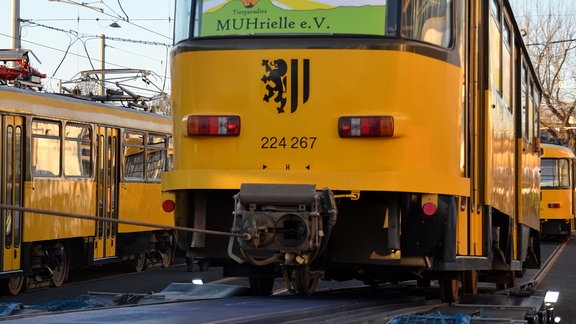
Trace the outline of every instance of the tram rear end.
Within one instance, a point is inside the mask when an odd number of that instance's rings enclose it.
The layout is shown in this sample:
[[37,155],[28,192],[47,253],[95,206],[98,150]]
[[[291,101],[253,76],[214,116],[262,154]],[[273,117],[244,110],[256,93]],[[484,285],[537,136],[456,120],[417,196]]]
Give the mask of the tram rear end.
[[[459,278],[463,277],[465,290],[474,291],[480,274],[509,284],[514,271],[520,271],[537,245],[537,177],[538,163],[534,134],[538,85],[519,38],[515,37],[516,28],[508,29],[508,45],[519,54],[508,56],[508,75],[523,73],[525,86],[520,85],[520,78],[505,78],[507,98],[493,88],[485,57],[475,53],[484,50],[481,32],[465,28],[491,18],[488,4],[465,5],[465,1],[371,1],[369,5],[354,4],[331,6],[305,2],[290,10],[264,0],[248,6],[236,1],[210,8],[207,1],[178,1],[175,46],[172,56],[172,90],[174,129],[174,170],[162,176],[165,198],[174,200],[177,226],[234,232],[243,238],[228,238],[195,232],[180,242],[197,261],[225,265],[225,275],[247,275],[256,294],[269,294],[274,277],[283,276],[291,292],[312,294],[318,279],[339,280],[358,279],[372,283],[417,279],[422,283],[439,278],[447,299],[454,299]],[[514,106],[528,86],[531,92],[529,114],[517,114]],[[495,0],[499,20],[510,8]],[[516,125],[521,120],[532,133],[523,135]]]
[[574,228],[575,202],[576,189],[573,177],[575,165],[576,157],[572,150],[564,146],[546,143],[541,145],[543,150],[541,165],[541,190],[542,198],[540,204],[540,220],[541,234],[543,238],[568,240]]

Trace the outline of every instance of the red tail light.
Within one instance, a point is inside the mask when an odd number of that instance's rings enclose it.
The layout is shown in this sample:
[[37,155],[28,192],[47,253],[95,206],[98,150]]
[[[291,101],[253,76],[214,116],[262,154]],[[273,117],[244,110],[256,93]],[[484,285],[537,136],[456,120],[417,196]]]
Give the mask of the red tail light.
[[555,203],[548,203],[548,208],[560,208],[561,206],[561,204],[557,202],[553,202]]
[[162,209],[166,212],[168,213],[173,211],[175,208],[175,202],[171,200],[164,200],[162,203]]
[[240,130],[240,116],[200,116],[194,115],[186,117],[186,130],[188,136],[239,136]]
[[425,215],[430,216],[434,215],[436,213],[437,207],[434,203],[428,202],[423,205],[423,211]]
[[391,116],[359,116],[355,117],[340,117],[338,126],[339,136],[344,138],[351,137],[392,137],[394,134],[394,118]]

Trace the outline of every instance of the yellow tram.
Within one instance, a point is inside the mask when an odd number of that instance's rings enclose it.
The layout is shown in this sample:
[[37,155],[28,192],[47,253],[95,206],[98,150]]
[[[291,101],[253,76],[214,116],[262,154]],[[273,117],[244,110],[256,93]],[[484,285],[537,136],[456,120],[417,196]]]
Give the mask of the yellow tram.
[[[172,129],[169,117],[75,99],[59,95],[42,93],[5,86],[0,86],[0,146],[1,217],[0,277],[7,291],[15,295],[24,289],[51,285],[60,287],[66,280],[70,269],[112,262],[126,261],[137,272],[149,265],[167,265],[171,262],[175,246],[172,232],[139,224],[146,223],[171,226],[175,219],[160,208],[161,174],[168,168]],[[72,217],[75,215],[98,217],[97,221]],[[105,221],[104,219],[134,222],[130,224]]]
[[[539,265],[539,172],[538,111],[541,89],[507,0],[374,0],[360,1],[177,0],[171,65],[174,132],[174,169],[162,176],[165,211],[174,208],[176,224],[200,230],[181,239],[180,244],[197,262],[224,266],[224,274],[247,276],[256,294],[270,294],[274,277],[283,277],[290,292],[307,295],[313,293],[319,280],[361,280],[372,284],[414,279],[424,285],[438,279],[444,301],[457,299],[460,279],[463,291],[475,293],[479,279],[510,287],[517,272]],[[231,228],[236,237],[205,235],[203,229],[225,231]]]
[[575,227],[574,223],[576,190],[574,181],[576,156],[572,150],[564,146],[552,144],[542,143],[541,168],[541,189],[540,218],[541,236],[545,238],[559,238],[564,240],[569,239]]

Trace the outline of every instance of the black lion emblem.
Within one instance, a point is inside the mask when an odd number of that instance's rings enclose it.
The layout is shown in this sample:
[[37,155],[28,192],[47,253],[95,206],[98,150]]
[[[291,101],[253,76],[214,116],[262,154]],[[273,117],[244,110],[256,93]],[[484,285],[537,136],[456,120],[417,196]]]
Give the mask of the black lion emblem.
[[278,113],[284,113],[284,107],[286,104],[286,98],[283,96],[286,91],[286,73],[288,69],[285,60],[278,59],[271,62],[268,60],[263,60],[261,64],[265,67],[266,73],[261,79],[266,85],[268,92],[264,97],[263,100],[267,102],[274,97],[274,102],[280,103],[278,107],[277,106]]

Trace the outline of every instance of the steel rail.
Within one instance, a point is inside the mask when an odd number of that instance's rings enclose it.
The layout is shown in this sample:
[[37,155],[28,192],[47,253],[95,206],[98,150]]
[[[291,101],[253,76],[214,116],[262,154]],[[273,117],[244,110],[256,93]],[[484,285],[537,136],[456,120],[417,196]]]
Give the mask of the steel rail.
[[569,239],[558,246],[552,253],[538,272],[534,276],[532,280],[534,284],[534,288],[536,288],[547,274],[555,263],[558,258],[562,253],[569,243]]

